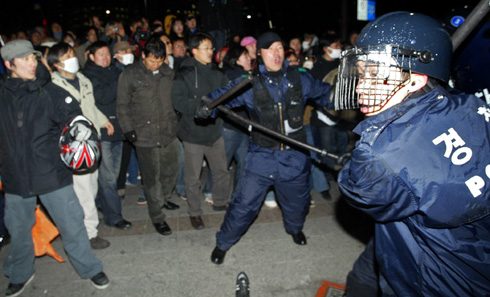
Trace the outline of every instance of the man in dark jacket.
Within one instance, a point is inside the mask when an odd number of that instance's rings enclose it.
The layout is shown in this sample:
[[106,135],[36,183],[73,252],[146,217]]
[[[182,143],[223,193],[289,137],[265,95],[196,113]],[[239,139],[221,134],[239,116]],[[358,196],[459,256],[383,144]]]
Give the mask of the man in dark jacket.
[[165,44],[158,38],[152,38],[147,42],[142,53],[142,59],[126,68],[119,78],[117,93],[117,113],[122,130],[127,139],[135,145],[139,165],[142,176],[144,193],[148,202],[149,215],[157,231],[164,236],[172,233],[170,228],[165,221],[165,215],[161,208],[172,210],[180,207],[169,200],[177,178],[177,163],[178,143],[176,135],[177,129],[177,116],[171,104],[170,92],[174,75],[173,71],[164,62],[166,54]]
[[201,98],[215,89],[226,85],[228,81],[225,75],[212,64],[213,48],[211,36],[203,32],[197,32],[189,38],[189,47],[194,57],[184,61],[178,71],[172,89],[172,102],[175,109],[182,114],[179,124],[178,135],[184,145],[184,169],[185,191],[188,199],[190,220],[194,229],[203,229],[204,225],[201,218],[202,210],[200,204],[201,199],[200,186],[200,176],[202,168],[203,158],[206,157],[212,172],[213,183],[212,196],[214,201],[213,210],[226,210],[226,205],[229,192],[229,176],[224,143],[222,135],[223,120],[219,118],[206,120],[194,118],[195,111],[201,103]]
[[18,296],[34,276],[34,261],[35,257],[31,229],[36,221],[34,213],[38,196],[59,229],[67,254],[77,273],[83,278],[89,278],[96,287],[102,289],[108,286],[109,280],[102,271],[102,263],[93,255],[83,220],[84,214],[72,185],[72,172],[61,162],[58,144],[62,129],[67,121],[81,113],[77,101],[66,92],[50,83],[50,74],[36,58],[42,54],[34,50],[30,41],[16,40],[9,43],[0,50],[8,72],[8,78],[0,84],[0,138],[2,157],[1,177],[6,197],[5,222],[11,236],[12,245],[9,254],[4,263],[4,273],[11,279],[6,292],[6,296]]
[[105,128],[101,128],[101,146],[102,158],[99,167],[99,172],[98,179],[99,189],[96,202],[100,207],[104,216],[104,221],[107,225],[116,227],[122,230],[129,229],[132,224],[123,219],[121,211],[121,201],[117,192],[117,178],[120,170],[122,151],[124,136],[120,127],[116,114],[117,85],[119,76],[121,72],[115,65],[111,65],[112,59],[109,46],[105,41],[96,41],[87,48],[88,54],[88,59],[83,72],[92,83],[94,92],[95,104],[100,111],[109,119],[114,128],[114,133],[110,136]]

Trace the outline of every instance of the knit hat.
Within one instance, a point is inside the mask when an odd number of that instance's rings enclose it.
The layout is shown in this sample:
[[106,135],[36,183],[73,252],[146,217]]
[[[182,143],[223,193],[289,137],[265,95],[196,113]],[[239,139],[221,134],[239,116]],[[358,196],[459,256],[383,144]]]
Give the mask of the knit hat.
[[15,58],[22,58],[27,56],[33,53],[37,55],[37,56],[41,56],[42,54],[40,51],[34,50],[33,46],[31,42],[27,40],[15,40],[8,42],[5,46],[1,48],[1,55],[4,61],[9,61]]
[[243,37],[240,43],[241,46],[245,46],[252,45],[257,43],[257,41],[254,37],[250,36],[245,36],[247,37]]
[[194,18],[195,20],[196,16],[193,14],[191,13],[189,14],[185,17],[186,22],[187,21],[188,21]]
[[127,41],[120,41],[115,44],[113,49],[114,53],[116,53],[120,51],[125,51],[130,48],[134,51],[135,50],[135,46],[131,46]]
[[282,43],[283,43],[282,39],[275,32],[269,31],[260,35],[257,41],[257,52],[260,52],[260,49],[268,49],[273,43],[278,41]]

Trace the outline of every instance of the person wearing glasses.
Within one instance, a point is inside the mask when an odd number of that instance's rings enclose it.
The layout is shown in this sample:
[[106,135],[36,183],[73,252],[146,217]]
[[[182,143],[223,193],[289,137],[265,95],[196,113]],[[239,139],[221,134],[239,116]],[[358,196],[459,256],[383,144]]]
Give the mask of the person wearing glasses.
[[213,184],[212,195],[214,203],[212,207],[216,211],[226,211],[229,192],[229,177],[224,141],[222,135],[223,120],[219,117],[212,119],[197,119],[194,115],[196,110],[203,104],[202,97],[218,88],[226,86],[229,81],[225,74],[218,69],[212,62],[214,52],[212,36],[204,32],[198,32],[190,37],[188,45],[192,57],[183,61],[176,73],[171,93],[173,106],[181,115],[177,134],[184,146],[184,172],[185,190],[189,206],[188,210],[192,226],[196,229],[203,229],[201,202],[203,198],[200,189],[200,177],[203,160],[205,156],[212,172],[212,180]]

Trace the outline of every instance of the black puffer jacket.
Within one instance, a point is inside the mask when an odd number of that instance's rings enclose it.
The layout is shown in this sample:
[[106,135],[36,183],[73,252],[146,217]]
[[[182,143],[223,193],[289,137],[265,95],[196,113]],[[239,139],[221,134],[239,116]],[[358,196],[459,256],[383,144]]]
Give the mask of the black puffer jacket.
[[19,195],[23,197],[30,197],[51,192],[72,183],[72,173],[61,160],[58,144],[62,129],[67,121],[77,115],[81,115],[81,110],[77,101],[68,93],[50,82],[50,75],[40,63],[36,80],[27,81],[17,78],[9,78],[0,82],[0,137],[2,165],[1,174],[4,192]]
[[135,130],[137,139],[133,145],[143,147],[152,147],[165,146],[176,139],[177,123],[177,116],[172,106],[170,95],[171,87],[174,75],[173,70],[165,63],[159,68],[159,72],[156,76],[149,70],[145,66],[141,60],[126,68],[119,77],[117,97],[117,113],[122,130],[125,134]]
[[172,89],[172,102],[175,109],[183,115],[179,122],[178,136],[183,141],[201,145],[212,145],[222,134],[223,121],[221,118],[197,119],[194,116],[195,110],[197,106],[201,101],[202,97],[210,93],[216,89],[226,86],[229,81],[223,72],[222,72],[212,64],[204,65],[192,58],[188,58],[182,63],[176,74],[175,80]]
[[83,73],[92,83],[93,87],[95,102],[98,109],[107,117],[114,127],[114,135],[108,136],[106,129],[101,128],[101,139],[104,141],[119,141],[125,139],[120,126],[117,116],[116,108],[117,90],[118,79],[121,72],[114,64],[105,68],[97,65],[89,59],[85,65]]

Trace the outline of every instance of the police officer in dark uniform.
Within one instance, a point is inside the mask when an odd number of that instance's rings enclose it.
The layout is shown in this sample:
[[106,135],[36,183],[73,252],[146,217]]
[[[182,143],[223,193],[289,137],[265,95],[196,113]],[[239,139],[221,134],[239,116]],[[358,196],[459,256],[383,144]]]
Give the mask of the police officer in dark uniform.
[[453,49],[450,35],[439,22],[423,14],[404,12],[393,12],[380,17],[366,26],[359,35],[355,47],[342,53],[336,100],[336,108],[358,107],[368,117],[353,130],[361,137],[352,153],[352,158],[339,173],[338,183],[350,204],[371,216],[376,222],[374,236],[348,276],[345,296],[488,296],[490,289],[490,174],[490,107],[481,99],[447,87]]
[[[310,158],[308,153],[280,140],[257,131],[252,131],[252,141],[249,147],[244,169],[240,191],[233,197],[220,230],[217,234],[217,244],[211,256],[212,263],[219,264],[223,262],[226,252],[246,231],[259,212],[269,186],[274,186],[278,201],[281,206],[286,232],[291,235],[295,243],[304,246],[307,242],[302,229],[311,202],[310,187]],[[312,99],[322,106],[328,105],[331,86],[313,78],[305,69],[289,66],[289,62],[284,60],[284,45],[280,37],[275,32],[266,32],[258,38],[257,46],[259,65],[253,80],[253,86],[228,103],[227,107],[233,108],[243,106],[247,108],[252,119],[268,128],[279,132],[301,142],[306,142],[306,135],[303,125],[304,106],[307,99]],[[212,100],[217,98],[243,79],[239,78],[224,88],[215,91],[209,95]],[[207,116],[206,110],[197,110],[196,116]]]

